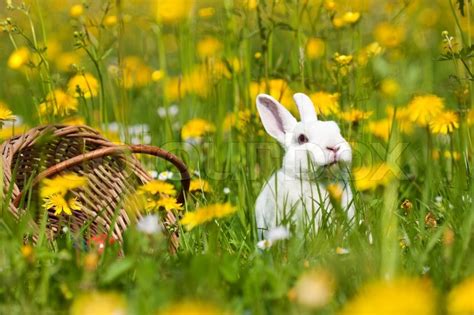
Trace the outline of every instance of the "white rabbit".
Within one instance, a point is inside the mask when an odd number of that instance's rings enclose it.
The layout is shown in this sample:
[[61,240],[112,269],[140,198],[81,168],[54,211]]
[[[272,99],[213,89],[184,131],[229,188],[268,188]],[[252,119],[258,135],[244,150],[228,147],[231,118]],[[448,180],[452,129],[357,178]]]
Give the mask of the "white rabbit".
[[329,169],[332,165],[337,164],[346,169],[345,175],[339,180],[343,190],[341,198],[342,209],[346,210],[349,219],[353,219],[354,213],[351,188],[348,182],[348,170],[353,157],[350,145],[341,135],[338,125],[333,121],[318,121],[313,103],[307,95],[297,92],[293,97],[300,113],[301,121],[297,122],[290,112],[271,96],[264,94],[258,95],[256,99],[257,108],[264,127],[267,133],[278,141],[285,149],[282,168],[271,176],[263,188],[257,199],[255,209],[257,226],[260,238],[265,236],[266,232],[278,225],[286,218],[298,223],[305,220],[316,227],[319,225],[322,215],[321,211],[328,211],[332,209],[327,191],[324,184],[318,180],[318,174]]

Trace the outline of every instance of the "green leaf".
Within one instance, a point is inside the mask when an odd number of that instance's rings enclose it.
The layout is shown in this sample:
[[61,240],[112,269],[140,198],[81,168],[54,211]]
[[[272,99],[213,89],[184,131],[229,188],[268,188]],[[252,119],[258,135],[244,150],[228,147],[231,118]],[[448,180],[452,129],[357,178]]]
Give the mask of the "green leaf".
[[239,270],[238,257],[234,256],[224,256],[219,267],[219,270],[221,274],[225,280],[231,283],[235,283],[238,281],[239,277]]
[[439,58],[436,60],[440,61],[443,61],[459,59],[469,59],[474,57],[474,45],[472,45],[468,47],[463,47],[459,52],[453,53],[449,53],[441,54]]
[[105,271],[104,275],[101,280],[102,285],[103,284],[108,284],[112,282],[118,278],[120,276],[132,268],[134,262],[132,259],[128,258],[124,258],[124,259],[119,260],[110,265]]

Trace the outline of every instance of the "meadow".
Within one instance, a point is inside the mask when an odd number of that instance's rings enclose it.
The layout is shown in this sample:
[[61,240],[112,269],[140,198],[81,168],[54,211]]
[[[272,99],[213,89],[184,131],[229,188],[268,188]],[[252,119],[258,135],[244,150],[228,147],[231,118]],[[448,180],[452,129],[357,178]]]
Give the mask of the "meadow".
[[[0,7],[0,141],[44,124],[89,125],[113,142],[157,145],[181,157],[193,175],[186,205],[176,202],[180,174],[163,160],[139,158],[155,181],[138,189],[148,196],[140,207],[147,220],[131,224],[122,241],[103,248],[78,245],[67,226],[53,242],[42,236],[36,244],[23,237],[31,232],[25,220],[12,218],[8,188],[0,180],[0,314],[236,314],[474,314],[474,223],[473,144],[474,120],[472,2],[460,0],[156,0],[4,0]],[[297,91],[310,95],[320,120],[336,120],[353,151],[351,179],[356,215],[350,223],[339,210],[340,186],[328,186],[336,211],[327,214],[320,225],[299,236],[291,225],[274,233],[274,239],[259,243],[255,221],[255,201],[266,179],[281,166],[283,149],[264,132],[254,101],[259,92],[270,94],[298,117],[292,97]],[[52,208],[65,220],[82,209],[67,189],[81,189],[81,177],[70,188],[66,173],[41,184],[41,203],[26,203],[26,212],[40,215]],[[158,222],[168,210],[180,217],[178,252],[170,254],[166,236]],[[62,193],[47,193],[62,187]]]

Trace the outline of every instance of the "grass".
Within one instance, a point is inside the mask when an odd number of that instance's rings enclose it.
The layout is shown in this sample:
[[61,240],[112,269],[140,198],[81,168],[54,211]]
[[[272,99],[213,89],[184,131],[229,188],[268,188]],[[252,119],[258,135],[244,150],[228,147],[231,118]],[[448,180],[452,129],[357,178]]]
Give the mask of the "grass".
[[[332,10],[331,1],[261,0],[254,6],[254,1],[163,1],[159,9],[151,1],[84,1],[81,15],[70,13],[73,2],[29,1],[24,7],[13,1],[0,9],[3,31],[0,35],[0,98],[22,122],[4,125],[0,135],[3,139],[34,126],[74,118],[103,131],[110,139],[128,142],[148,142],[180,155],[194,173],[210,183],[211,192],[190,194],[185,211],[220,202],[229,202],[237,208],[235,215],[203,224],[189,231],[181,228],[180,246],[176,255],[169,255],[164,235],[144,235],[133,224],[126,234],[123,246],[124,257],[117,257],[118,245],[110,246],[101,256],[78,245],[69,230],[52,243],[44,241],[31,248],[23,243],[28,229],[26,218],[16,222],[8,211],[9,193],[2,198],[0,224],[0,314],[67,314],[72,305],[94,304],[92,297],[80,300],[87,292],[119,293],[102,299],[102,306],[126,301],[131,314],[153,314],[171,305],[202,309],[202,301],[232,313],[261,314],[339,313],[366,284],[382,279],[428,279],[438,294],[430,302],[441,315],[451,310],[448,294],[458,284],[473,275],[474,187],[472,181],[472,82],[470,16],[472,4],[452,1],[387,2],[383,1],[342,1]],[[291,108],[291,91],[339,93],[339,112],[319,116],[337,121],[345,138],[351,142],[354,152],[353,168],[368,166],[372,175],[382,162],[393,170],[380,178],[368,177],[374,188],[359,190],[360,184],[352,181],[357,216],[351,225],[336,213],[313,233],[278,242],[266,251],[258,250],[253,205],[264,182],[281,164],[283,150],[264,133],[255,109],[255,93],[268,92]],[[411,113],[403,119],[385,114],[388,106],[394,106],[399,113],[418,95],[435,94],[443,99],[444,109],[455,111],[459,126],[445,135],[432,132],[429,125],[419,126]],[[83,92],[94,91],[95,97],[72,97],[78,106],[66,115],[41,112],[41,105],[55,88],[74,94],[67,86],[70,78],[87,72],[97,79],[97,87],[88,82]],[[317,309],[305,306],[294,287],[311,272],[330,275],[332,285],[325,288],[334,295]],[[198,142],[186,143],[181,136],[182,127],[193,118],[204,118],[216,128],[200,137]],[[369,126],[371,122],[390,119],[389,138],[379,137]],[[151,171],[173,170],[164,162],[143,157],[142,162]],[[28,54],[17,68],[10,65],[11,56],[19,47],[27,47]],[[333,25],[348,12],[360,12],[360,18],[339,28]],[[343,118],[352,108],[373,113],[367,118]],[[157,115],[159,106],[169,110],[176,104],[178,115]],[[310,49],[307,42],[315,37],[323,40],[324,47]],[[43,212],[42,207],[28,202],[27,213]],[[336,53],[354,57],[348,64],[338,61]],[[391,296],[365,297],[367,305]],[[381,48],[369,52],[368,45],[376,40]],[[112,127],[111,122],[119,122],[118,131]],[[409,125],[413,132],[405,133],[404,126]],[[55,107],[61,103],[56,95]]]

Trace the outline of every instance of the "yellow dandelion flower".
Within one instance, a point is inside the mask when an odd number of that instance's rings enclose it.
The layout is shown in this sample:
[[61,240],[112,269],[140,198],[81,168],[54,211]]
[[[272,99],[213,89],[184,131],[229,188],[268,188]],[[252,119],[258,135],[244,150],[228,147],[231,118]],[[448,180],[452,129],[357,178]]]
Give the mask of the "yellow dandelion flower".
[[17,116],[13,115],[12,111],[8,109],[8,107],[4,103],[0,101],[0,125],[5,121],[12,121],[16,120],[16,117]]
[[448,150],[447,149],[444,153],[444,157],[447,159],[452,159],[457,161],[461,159],[461,154],[459,152],[455,151],[452,152]]
[[99,83],[93,75],[89,73],[85,73],[83,74],[78,74],[71,78],[68,83],[68,93],[75,97],[85,96],[83,97],[88,98],[98,95]]
[[200,301],[182,301],[169,305],[160,311],[159,310],[158,315],[196,315],[200,314],[213,315],[228,315],[232,313],[227,312],[208,302]]
[[27,244],[28,245],[23,245],[21,248],[21,252],[22,256],[26,259],[29,259],[33,257],[34,251],[32,246]]
[[213,63],[212,67],[209,68],[209,75],[214,78],[218,80],[224,77],[230,79],[232,75],[227,65],[223,62],[219,60],[214,60]]
[[353,12],[349,11],[349,12],[344,13],[342,17],[343,22],[348,25],[353,24],[355,24],[358,20],[359,22],[360,16],[361,16],[359,12]]
[[233,214],[237,209],[229,203],[218,203],[198,208],[192,212],[187,212],[181,220],[181,224],[185,226],[187,230],[190,230],[197,226],[217,218],[221,218]]
[[56,89],[47,94],[45,102],[44,102],[39,105],[39,109],[40,115],[46,115],[50,114],[60,116],[65,116],[73,112],[77,111],[78,104],[78,100],[60,89]]
[[459,152],[455,151],[452,152],[448,150],[445,150],[444,152],[440,152],[440,150],[436,149],[435,148],[432,152],[432,156],[433,160],[439,160],[441,155],[441,153],[444,158],[449,160],[452,159],[456,161],[460,160],[461,159],[461,155]]
[[433,315],[437,314],[436,307],[436,296],[435,291],[429,281],[425,279],[417,279],[402,278],[389,281],[379,281],[370,283],[362,287],[357,295],[345,305],[340,315],[359,314],[386,314],[409,315],[417,314],[418,315]]
[[127,313],[127,302],[125,298],[120,294],[113,292],[96,292],[83,293],[76,298],[72,304],[70,311],[70,315],[81,315],[85,314],[92,315],[116,315],[121,314],[123,315]]
[[393,79],[389,78],[382,80],[380,87],[380,91],[383,92],[381,93],[388,97],[393,97],[397,95],[400,89],[400,87],[397,81]]
[[161,0],[156,2],[156,16],[158,21],[164,23],[173,23],[181,21],[189,16],[194,6],[195,0]]
[[55,210],[55,215],[59,215],[63,212],[68,215],[72,215],[72,210],[80,210],[81,206],[76,197],[72,197],[68,201],[61,192],[56,194],[50,195],[44,198],[44,203],[43,205],[45,209],[51,209]]
[[195,179],[191,180],[189,188],[190,193],[191,192],[209,192],[211,191],[209,183],[205,180],[198,178],[200,179]]
[[206,7],[198,10],[198,15],[203,18],[208,18],[214,16],[215,12],[215,8],[213,7]]
[[449,293],[447,300],[447,310],[449,315],[469,315],[474,313],[474,298],[473,300],[474,292],[474,276],[471,276],[453,288]]
[[24,65],[28,63],[30,56],[30,52],[28,48],[23,46],[24,47],[20,47],[13,52],[9,57],[7,63],[8,67],[12,69],[16,70],[20,68]]
[[256,59],[260,59],[262,57],[262,53],[261,52],[257,52],[254,54],[254,58]]
[[[176,100],[181,98],[187,94],[195,94],[202,97],[206,97],[209,91],[210,78],[208,68],[205,66],[196,67],[189,72],[185,74],[181,77],[171,77],[166,81],[165,90],[166,97],[171,100]],[[220,68],[219,71],[223,71]],[[211,71],[214,69],[209,69]]]
[[373,190],[378,187],[387,185],[395,176],[395,175],[391,168],[385,163],[381,163],[368,167],[364,167],[364,166],[353,169],[353,178],[355,182],[355,187],[360,191]]
[[237,7],[241,7],[239,8],[250,10],[254,10],[257,8],[259,1],[260,0],[236,0],[234,2],[236,6]]
[[325,42],[322,39],[318,38],[310,38],[307,43],[306,46],[306,54],[308,58],[312,60],[314,59],[318,59],[324,56],[325,52],[326,46]]
[[154,82],[157,82],[161,80],[165,77],[165,71],[161,70],[156,70],[152,72],[151,77]]
[[336,1],[332,0],[325,0],[323,4],[325,9],[329,11],[332,11],[336,10],[337,6],[337,5]]
[[344,55],[337,53],[334,54],[334,59],[339,65],[344,66],[345,66],[349,65],[352,61],[353,60],[353,56],[351,55]]
[[360,65],[364,66],[368,63],[369,59],[382,53],[382,48],[378,42],[373,42],[371,43],[365,47],[363,47],[357,56],[357,60],[359,64]]
[[217,54],[222,50],[222,43],[217,39],[213,37],[208,36],[197,43],[197,52],[199,56],[199,57],[204,58],[215,56]]
[[105,26],[110,27],[116,25],[118,22],[118,17],[115,15],[109,15],[104,18],[103,22]]
[[236,115],[235,113],[227,113],[223,121],[222,126],[224,132],[226,133],[236,126],[237,122]]
[[257,95],[261,93],[266,93],[271,95],[283,105],[291,112],[297,114],[297,109],[292,97],[293,93],[290,88],[288,84],[285,80],[281,79],[271,79],[267,81],[255,82],[251,82],[249,89],[250,91],[250,96],[252,100],[255,100]]
[[138,87],[143,87],[150,83],[152,79],[152,69],[142,61],[142,59],[136,56],[128,56],[123,59],[122,68],[121,72],[123,81],[123,86],[127,89]]
[[341,28],[346,25],[345,24],[345,23],[342,17],[336,16],[332,19],[332,22],[333,26],[337,29]]
[[368,53],[370,57],[376,56],[382,53],[382,48],[378,42],[373,42],[371,43],[365,47],[366,52]]
[[231,57],[229,61],[231,66],[234,73],[240,73],[242,69],[242,67],[240,59],[237,57]]
[[206,134],[211,133],[215,131],[215,126],[207,120],[196,118],[187,122],[182,128],[181,132],[181,136],[183,140],[194,139],[198,139],[202,138]]
[[74,18],[76,18],[80,16],[84,13],[84,7],[80,4],[76,4],[71,7],[69,11],[69,15]]
[[369,122],[368,126],[367,127],[370,132],[377,137],[380,138],[385,141],[388,141],[390,134],[392,124],[392,120],[387,118],[381,120]]
[[176,195],[176,191],[174,186],[171,184],[164,181],[158,180],[153,180],[139,187],[138,192],[139,194],[143,194],[146,193],[154,195],[161,194],[173,196]]
[[414,127],[413,123],[410,119],[411,115],[410,109],[407,107],[398,107],[395,113],[395,110],[393,106],[388,106],[386,110],[388,115],[388,117],[392,122],[394,115],[395,115],[395,119],[397,120],[397,127],[402,133],[407,134],[411,134],[413,131]]
[[[54,60],[55,63],[57,68],[61,71],[67,72],[72,70],[72,66],[80,64],[81,60],[81,55],[78,51],[75,51],[71,52],[64,52],[58,55]],[[75,93],[75,89],[74,87],[74,91]]]
[[315,107],[317,113],[322,115],[327,116],[331,114],[338,114],[340,110],[338,101],[340,95],[337,93],[331,93],[320,91],[321,92],[316,92],[309,95],[309,96],[313,103]]
[[452,133],[455,129],[459,128],[459,117],[455,112],[451,111],[445,111],[432,118],[432,119],[429,125],[430,127],[430,131],[434,134],[445,134]]
[[435,95],[424,95],[414,97],[408,105],[407,109],[410,113],[409,117],[411,121],[421,126],[426,126],[437,116],[443,111],[444,105],[443,99]]
[[350,123],[358,123],[359,121],[368,119],[372,114],[371,110],[368,112],[353,108],[353,109],[346,111],[340,113],[339,115],[341,119]]
[[404,40],[405,38],[405,27],[398,25],[394,25],[387,22],[382,22],[375,27],[374,34],[375,40],[385,47],[392,48],[399,46]]
[[343,192],[343,188],[340,184],[334,183],[329,183],[326,188],[328,192],[330,197],[337,202],[340,202],[342,197]]
[[68,191],[76,189],[85,187],[87,184],[87,177],[78,175],[74,173],[68,173],[56,176],[51,179],[46,178],[41,181],[41,185],[40,194],[42,198],[57,194],[64,196]]
[[166,211],[176,210],[180,210],[184,208],[183,207],[182,204],[177,202],[177,200],[173,197],[163,197],[158,200],[157,200],[155,204],[157,208],[163,207]]

